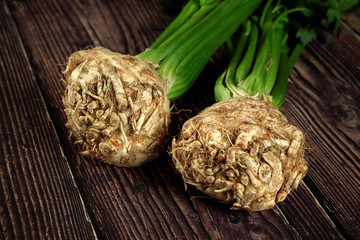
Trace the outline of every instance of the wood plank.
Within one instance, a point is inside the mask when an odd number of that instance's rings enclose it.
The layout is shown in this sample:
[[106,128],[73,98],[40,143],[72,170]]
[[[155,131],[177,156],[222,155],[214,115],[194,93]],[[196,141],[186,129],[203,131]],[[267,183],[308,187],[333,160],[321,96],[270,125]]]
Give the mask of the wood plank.
[[343,15],[343,19],[346,24],[359,35],[360,35],[360,26],[359,22],[360,16],[360,7],[358,7],[350,11],[345,12]]
[[[180,177],[174,174],[169,158],[165,153],[157,162],[133,169],[123,169],[105,165],[94,160],[81,157],[76,154],[76,149],[68,138],[64,127],[65,117],[62,111],[61,96],[63,89],[58,80],[61,76],[60,71],[65,68],[61,65],[73,51],[92,45],[100,44],[123,53],[135,54],[146,48],[169,22],[172,16],[160,15],[161,10],[158,6],[161,1],[59,1],[43,0],[45,1],[12,2],[13,11],[33,65],[51,115],[83,198],[100,238],[119,238],[123,239],[140,238],[185,238],[218,239],[225,236],[235,238],[299,238],[342,238],[342,235],[306,186],[304,184],[277,208],[259,213],[234,212],[212,200],[191,197],[200,195],[195,190],[185,192]],[[189,93],[174,103],[177,109],[193,109],[192,113],[182,111],[173,117],[172,133],[176,134],[181,123],[190,116],[214,102],[212,94],[212,85],[208,81],[221,71],[221,59],[213,59],[218,65],[209,67],[200,80]],[[290,102],[284,110],[289,115],[293,106]],[[204,84],[208,91],[204,92]],[[289,91],[296,91],[293,87]]]
[[358,100],[360,93],[359,73],[360,65],[360,38],[345,23],[342,27],[342,34],[328,44],[312,43],[306,48],[293,73],[287,100],[283,110],[290,119],[304,130],[308,139],[308,151],[307,155],[310,165],[308,174],[305,181],[317,199],[345,237],[350,238],[357,238],[360,231],[359,219],[355,216],[360,216],[360,121],[360,104]]
[[40,92],[13,19],[7,7],[5,2],[1,2],[0,11],[0,99],[0,180],[0,239],[93,239],[97,238],[65,157]]

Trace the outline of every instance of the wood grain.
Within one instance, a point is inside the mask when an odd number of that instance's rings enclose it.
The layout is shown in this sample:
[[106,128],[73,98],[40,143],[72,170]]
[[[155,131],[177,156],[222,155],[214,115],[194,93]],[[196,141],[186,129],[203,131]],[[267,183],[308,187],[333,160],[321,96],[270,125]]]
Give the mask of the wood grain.
[[[50,118],[41,117],[48,124],[54,124],[56,131],[49,137],[58,137],[96,234],[101,239],[332,239],[355,238],[360,232],[358,228],[359,202],[359,139],[357,134],[359,123],[357,108],[359,69],[357,63],[360,59],[358,55],[347,55],[359,48],[359,39],[352,27],[354,20],[348,20],[344,26],[344,34],[330,45],[325,45],[315,42],[306,49],[292,76],[287,100],[282,110],[293,124],[301,127],[307,133],[309,149],[307,157],[310,163],[310,170],[303,183],[282,203],[272,210],[252,213],[241,211],[230,211],[227,206],[207,198],[192,188],[185,192],[181,177],[175,173],[167,152],[157,161],[138,168],[124,169],[106,165],[95,160],[82,157],[77,154],[78,149],[68,137],[64,126],[65,120],[61,98],[63,87],[60,82],[61,72],[68,57],[73,51],[99,45],[124,53],[137,54],[148,46],[170,22],[174,15],[170,15],[164,9],[163,1],[157,0],[136,1],[74,0],[6,1],[14,18],[30,62],[27,67],[33,70],[31,82],[37,82],[41,92],[39,99],[44,99]],[[176,136],[182,123],[205,107],[213,103],[212,88],[215,76],[219,74],[225,65],[224,56],[220,54],[215,56],[193,88],[174,104],[171,133]],[[1,229],[16,229],[20,233],[29,233],[28,229],[22,229],[22,218],[10,219],[9,212],[15,211],[14,201],[0,195],[0,202],[9,202],[0,209]],[[64,233],[67,225],[51,214],[37,210],[36,213],[26,214],[22,211],[15,216],[25,216],[29,220],[42,218],[51,223],[59,225]],[[27,168],[42,180],[50,170],[40,168],[30,160]],[[49,141],[33,139],[31,147],[48,148]],[[43,180],[44,188],[52,189],[55,179],[65,177],[60,173],[55,173],[55,177],[48,182]],[[20,197],[33,195],[15,188],[11,193]],[[10,189],[15,182],[9,175],[2,185]],[[51,156],[64,163],[65,157],[55,151]],[[41,195],[34,204],[46,204],[46,197]],[[19,90],[10,90],[1,101],[12,98],[9,94]],[[25,154],[12,156],[24,162]],[[5,148],[18,146],[14,139]],[[69,191],[69,186],[63,184],[62,192]],[[39,117],[37,112],[31,112],[34,118]],[[14,79],[13,75],[4,79]],[[10,50],[4,56],[10,56]],[[25,89],[34,89],[33,85]],[[69,211],[69,207],[65,207],[64,211]],[[357,18],[349,15],[348,19]],[[332,87],[328,82],[335,82]],[[39,133],[45,129],[38,128]]]
[[341,35],[328,44],[312,43],[306,48],[296,66],[296,70],[292,76],[293,81],[290,85],[288,100],[284,107],[288,116],[307,133],[309,151],[307,157],[310,163],[309,173],[305,180],[315,196],[346,238],[357,238],[360,231],[359,219],[352,217],[360,215],[360,160],[359,146],[360,142],[360,104],[357,99],[360,95],[359,72],[360,46],[359,36],[347,26],[343,25]]
[[353,9],[350,11],[345,12],[343,15],[343,23],[344,21],[346,25],[353,30],[358,34],[356,35],[360,35],[360,26],[359,22],[360,14],[360,9],[358,6],[357,8]]
[[96,235],[61,147],[57,135],[49,117],[48,113],[23,46],[14,21],[5,3],[3,1],[0,7],[0,40],[1,44],[0,53],[0,116],[0,157],[1,161],[0,170],[0,230],[0,239],[62,239],[66,238],[79,239],[96,239]]

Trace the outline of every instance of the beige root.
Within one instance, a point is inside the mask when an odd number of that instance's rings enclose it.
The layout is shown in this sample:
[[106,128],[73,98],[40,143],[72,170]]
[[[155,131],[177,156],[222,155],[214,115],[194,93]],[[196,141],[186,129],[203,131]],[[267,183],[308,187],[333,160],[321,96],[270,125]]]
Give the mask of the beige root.
[[69,129],[71,135],[75,137],[77,143],[82,145],[83,149],[82,154],[98,158],[107,163],[123,167],[129,167],[138,166],[157,158],[164,148],[167,137],[170,118],[169,100],[161,79],[152,64],[138,58],[113,52],[104,48],[98,47],[93,49],[75,52],[70,56],[66,69],[63,73],[66,86],[63,102],[68,120],[66,125]]
[[207,108],[195,117],[189,120],[184,124],[179,138],[173,140],[171,154],[176,168],[181,174],[185,183],[193,185],[203,192],[223,202],[233,204],[231,209],[242,209],[256,211],[272,208],[276,202],[283,201],[292,189],[296,188],[307,171],[307,165],[304,159],[304,147],[305,137],[301,131],[288,123],[286,119],[277,108],[267,100],[260,101],[254,98],[235,98],[221,102]]

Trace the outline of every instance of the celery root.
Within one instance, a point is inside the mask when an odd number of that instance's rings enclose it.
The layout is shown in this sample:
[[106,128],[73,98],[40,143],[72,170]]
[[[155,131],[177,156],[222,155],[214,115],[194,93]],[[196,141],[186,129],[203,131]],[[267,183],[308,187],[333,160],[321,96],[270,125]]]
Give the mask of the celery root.
[[205,109],[195,117],[188,120],[183,126],[180,136],[173,140],[171,153],[175,167],[181,174],[185,183],[195,186],[201,191],[225,203],[232,204],[232,209],[242,209],[256,211],[272,208],[276,202],[283,201],[291,190],[296,188],[307,171],[307,164],[304,158],[304,145],[305,139],[304,135],[300,130],[289,123],[281,112],[267,99],[261,101],[253,96],[244,98],[232,98],[215,104]]
[[158,158],[166,144],[170,114],[169,102],[179,97],[190,88],[212,55],[221,44],[225,42],[252,13],[263,0],[190,0],[181,13],[148,49],[134,57],[112,52],[104,48],[96,48],[73,53],[68,60],[67,68],[64,72],[65,92],[63,99],[66,114],[68,121],[66,125],[69,129],[70,133],[82,147],[82,154],[98,158],[107,163],[123,167],[131,167],[138,166]]
[[63,98],[63,102],[68,120],[66,125],[70,130],[70,134],[74,136],[79,144],[83,146],[82,154],[98,158],[107,163],[122,166],[137,166],[157,158],[162,151],[163,145],[167,135],[168,126],[170,121],[169,100],[159,75],[149,63],[141,59],[113,52],[104,48],[98,47],[90,50],[79,51],[71,55],[66,69],[63,73],[65,82],[67,87]]
[[337,26],[340,19],[330,15],[341,16],[340,7],[335,1],[324,1],[323,11],[317,11],[317,1],[271,1],[265,1],[260,9],[239,30],[240,37],[234,36],[229,42],[234,39],[237,43],[233,49],[233,56],[228,66],[215,83],[214,93],[217,103],[207,108],[185,123],[178,138],[173,140],[171,153],[175,167],[180,173],[186,184],[194,185],[197,189],[223,202],[232,204],[232,209],[242,209],[256,211],[272,208],[276,202],[283,201],[292,189],[296,188],[306,173],[308,168],[304,156],[305,135],[302,131],[289,123],[279,110],[285,99],[289,75],[305,44],[314,37],[319,26],[325,23],[325,27],[333,32],[332,26]]

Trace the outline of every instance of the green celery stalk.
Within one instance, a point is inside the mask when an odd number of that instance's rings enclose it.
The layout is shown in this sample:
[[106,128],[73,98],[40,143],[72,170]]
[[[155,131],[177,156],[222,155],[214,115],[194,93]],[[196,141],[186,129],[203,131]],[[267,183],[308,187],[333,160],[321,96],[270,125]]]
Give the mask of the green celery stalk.
[[252,66],[254,59],[255,53],[257,49],[258,37],[259,31],[257,25],[253,22],[252,25],[250,37],[246,52],[240,63],[237,68],[235,78],[235,84],[237,85],[242,81],[243,81],[248,74]]
[[[262,12],[258,12],[251,17],[252,26],[252,30],[248,41],[247,50],[243,53],[234,52],[234,56],[225,72],[217,80],[214,88],[216,101],[221,101],[232,97],[255,96],[263,97],[265,94],[279,109],[284,102],[286,95],[287,83],[290,73],[301,53],[305,44],[298,39],[294,41],[294,37],[308,32],[303,30],[299,35],[299,31],[289,30],[292,27],[298,30],[302,27],[301,23],[296,19],[295,25],[289,19],[288,15],[295,12],[301,12],[300,15],[306,18],[304,23],[308,24],[307,17],[313,20],[315,12],[303,7],[297,7],[293,8],[293,3],[284,6],[279,0],[275,3],[269,1],[262,7]],[[291,40],[297,43],[290,50],[289,33],[293,34]],[[243,48],[244,43],[239,40],[238,47]],[[237,67],[235,71],[233,62],[236,62]],[[258,34],[256,25],[260,29]],[[304,36],[307,40],[310,36]]]
[[146,51],[136,56],[149,61],[157,61],[160,65],[158,71],[169,91],[168,95],[171,101],[178,98],[190,88],[214,52],[247,20],[257,8],[263,0],[225,0],[221,1],[203,1],[196,11],[185,10],[191,12],[179,16],[187,19],[177,19],[171,30],[164,32],[164,37],[160,36],[160,41],[155,43]]

